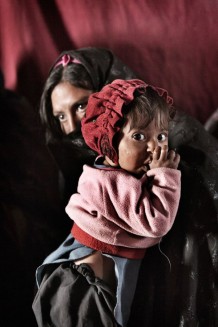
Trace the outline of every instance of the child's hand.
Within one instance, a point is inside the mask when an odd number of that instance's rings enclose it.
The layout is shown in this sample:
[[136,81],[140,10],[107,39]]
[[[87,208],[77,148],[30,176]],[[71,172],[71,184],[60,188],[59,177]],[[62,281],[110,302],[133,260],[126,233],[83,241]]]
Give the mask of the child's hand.
[[170,168],[177,169],[180,161],[180,155],[178,154],[173,150],[170,150],[168,153],[168,147],[169,146],[165,145],[161,148],[160,146],[156,147],[153,153],[153,157],[151,162],[149,165],[151,170],[153,168],[165,167]]

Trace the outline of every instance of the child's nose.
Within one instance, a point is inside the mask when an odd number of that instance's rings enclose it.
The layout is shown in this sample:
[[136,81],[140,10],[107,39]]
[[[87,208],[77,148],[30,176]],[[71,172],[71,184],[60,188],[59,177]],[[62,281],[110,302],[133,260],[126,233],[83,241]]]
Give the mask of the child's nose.
[[147,144],[147,151],[153,153],[157,145],[157,141],[154,139],[152,139],[148,141]]

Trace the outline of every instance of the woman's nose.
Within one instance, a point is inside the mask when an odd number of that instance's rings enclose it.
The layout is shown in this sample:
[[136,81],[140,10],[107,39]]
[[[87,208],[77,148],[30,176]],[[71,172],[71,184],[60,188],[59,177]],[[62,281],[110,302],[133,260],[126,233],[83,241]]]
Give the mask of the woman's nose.
[[70,117],[69,115],[67,122],[64,127],[64,130],[65,134],[69,134],[69,133],[77,131],[79,129],[79,125],[77,121],[76,116],[75,118],[72,114]]

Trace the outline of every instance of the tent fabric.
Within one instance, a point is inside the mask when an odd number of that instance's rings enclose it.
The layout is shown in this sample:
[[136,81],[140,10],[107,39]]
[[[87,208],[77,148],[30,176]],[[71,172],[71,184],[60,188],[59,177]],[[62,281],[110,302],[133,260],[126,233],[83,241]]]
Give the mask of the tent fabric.
[[6,87],[17,91],[28,98],[34,105],[38,104],[43,82],[54,59],[64,50],[74,49],[88,46],[105,47],[110,49],[145,81],[153,85],[164,87],[172,94],[177,105],[201,121],[203,123],[218,106],[218,79],[218,67],[217,63],[218,53],[218,45],[217,41],[218,33],[217,22],[218,4],[216,0],[207,1],[201,0],[160,1],[128,0],[94,0],[80,0],[26,1],[15,0],[11,1],[1,0],[0,7],[0,29],[1,33],[0,54],[0,66],[5,76]]

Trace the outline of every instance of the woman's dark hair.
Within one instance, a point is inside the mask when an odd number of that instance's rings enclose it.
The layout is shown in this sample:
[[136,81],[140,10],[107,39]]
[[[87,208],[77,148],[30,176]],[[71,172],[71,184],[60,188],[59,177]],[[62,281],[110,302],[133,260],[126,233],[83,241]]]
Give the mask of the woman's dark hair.
[[43,124],[46,128],[46,139],[47,143],[52,142],[56,140],[60,140],[62,138],[63,134],[60,127],[59,121],[53,116],[51,98],[51,94],[53,90],[59,83],[64,82],[68,82],[73,86],[95,91],[92,81],[85,68],[81,64],[73,63],[67,65],[64,67],[60,64],[59,66],[52,68],[44,86],[43,92],[41,97],[40,106],[40,116]]

